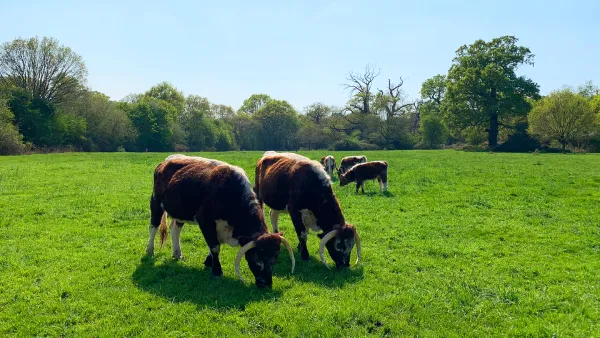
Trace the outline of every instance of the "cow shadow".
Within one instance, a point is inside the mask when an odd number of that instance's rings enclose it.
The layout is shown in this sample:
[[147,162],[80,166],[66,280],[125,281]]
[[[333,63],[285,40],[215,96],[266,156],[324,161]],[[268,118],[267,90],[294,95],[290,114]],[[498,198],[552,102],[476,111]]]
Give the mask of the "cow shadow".
[[167,299],[172,302],[190,302],[202,307],[225,309],[234,308],[243,310],[248,303],[259,301],[278,299],[281,295],[281,291],[266,288],[258,289],[252,280],[246,279],[246,285],[239,280],[226,277],[214,277],[210,269],[193,267],[183,265],[174,260],[168,260],[160,264],[156,264],[156,260],[152,257],[144,257],[131,276],[133,283],[139,288],[145,291]]
[[[299,253],[294,250],[294,255],[296,262],[295,270],[294,274],[288,277],[300,283],[309,283],[328,288],[341,288],[349,284],[355,284],[363,280],[364,270],[361,264],[347,268],[336,268],[334,263],[326,252],[325,255],[328,265],[331,269],[327,269],[320,260],[318,252],[312,253],[307,261],[302,260]],[[282,275],[289,274],[289,265],[283,264],[277,264],[274,270],[275,275]],[[289,257],[287,253],[282,253],[279,258],[280,262],[289,261]],[[351,256],[353,264],[356,256]]]
[[394,194],[393,193],[389,191],[385,191],[381,192],[378,190],[376,191],[365,191],[363,194],[360,190],[358,193],[355,192],[356,195],[360,195],[370,197],[374,197],[379,196],[389,198],[393,198],[394,196]]

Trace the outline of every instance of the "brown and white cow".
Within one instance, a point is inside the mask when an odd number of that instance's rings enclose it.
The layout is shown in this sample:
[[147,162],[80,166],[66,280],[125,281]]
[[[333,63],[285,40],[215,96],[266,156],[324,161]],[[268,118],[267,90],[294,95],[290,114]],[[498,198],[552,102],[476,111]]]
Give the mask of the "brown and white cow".
[[334,156],[330,155],[326,155],[328,156],[323,156],[320,161],[321,165],[323,166],[325,170],[330,176],[331,177],[333,176],[335,171],[337,168]]
[[343,174],[355,165],[361,163],[366,163],[367,159],[365,155],[362,155],[358,156],[350,156],[344,157],[340,163],[340,166],[338,170],[338,179],[341,174]]
[[380,187],[380,191],[387,191],[388,165],[387,161],[372,161],[370,162],[357,164],[345,173],[340,176],[340,186],[344,186],[352,182],[356,182],[356,192],[358,192],[359,186],[364,194],[364,181],[369,180],[377,179]]
[[240,262],[244,254],[258,287],[272,287],[272,273],[282,244],[288,249],[292,263],[292,274],[295,264],[293,252],[287,240],[279,233],[269,233],[265,220],[263,210],[244,171],[240,168],[221,161],[182,155],[171,155],[155,168],[153,192],[150,201],[151,217],[149,229],[150,235],[146,252],[149,256],[154,254],[154,239],[159,229],[161,246],[167,237],[167,214],[172,218],[171,227],[173,250],[173,258],[182,258],[180,242],[180,235],[184,223],[198,223],[210,251],[203,265],[212,268],[212,274],[219,277],[223,274],[219,259],[220,247],[222,243],[232,246],[241,246],[235,261],[235,269],[238,277],[243,281],[240,271]]
[[318,231],[324,231],[318,235],[321,239],[319,251],[322,262],[329,268],[325,260],[324,253],[325,246],[337,267],[349,266],[351,251],[355,244],[357,248],[357,264],[361,256],[360,239],[354,226],[345,221],[341,208],[333,192],[330,178],[320,164],[303,156],[291,153],[284,153],[266,152],[256,165],[255,191],[261,204],[264,203],[270,207],[270,218],[274,231],[278,231],[278,218],[280,213],[289,213],[295,228],[299,241],[298,249],[303,260],[309,260],[309,255],[306,243],[309,230]]

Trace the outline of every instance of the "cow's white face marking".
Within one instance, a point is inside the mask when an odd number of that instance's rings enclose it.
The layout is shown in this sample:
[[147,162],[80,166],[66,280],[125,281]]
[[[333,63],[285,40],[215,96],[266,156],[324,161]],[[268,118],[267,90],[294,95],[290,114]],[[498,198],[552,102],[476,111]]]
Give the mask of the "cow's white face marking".
[[216,220],[216,225],[217,235],[218,239],[221,244],[228,244],[235,247],[240,245],[237,239],[232,237],[233,229],[225,220],[220,219]]
[[302,220],[304,225],[307,230],[311,229],[316,232],[321,231],[321,228],[317,226],[317,219],[312,211],[311,211],[307,209],[301,209],[300,212],[302,216]]

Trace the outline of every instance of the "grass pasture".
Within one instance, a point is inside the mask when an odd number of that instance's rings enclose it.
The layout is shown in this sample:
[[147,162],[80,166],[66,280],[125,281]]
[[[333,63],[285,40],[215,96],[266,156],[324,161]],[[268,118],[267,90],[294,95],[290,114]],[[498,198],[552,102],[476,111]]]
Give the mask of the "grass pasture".
[[[259,290],[252,284],[244,285],[235,278],[233,262],[237,249],[225,246],[220,250],[224,277],[215,279],[202,264],[208,249],[197,226],[185,225],[182,235],[183,262],[171,259],[171,240],[151,258],[144,258],[149,222],[149,202],[154,166],[168,155],[160,153],[62,154],[0,157],[0,336],[116,336],[317,336],[321,337],[362,336],[600,336],[600,155],[466,153],[454,151],[363,152],[371,160],[387,160],[390,164],[389,194],[379,194],[377,182],[367,182],[364,194],[354,194],[354,184],[340,189],[337,180],[333,183],[347,220],[357,226],[363,245],[363,262],[358,266],[344,271],[326,270],[318,260],[318,238],[311,232],[308,243],[311,261],[303,262],[295,248],[298,242],[288,215],[281,215],[280,226],[296,252],[296,272],[291,276],[288,255],[283,249],[275,271],[273,290]],[[254,164],[263,152],[202,153],[243,167],[254,183]],[[247,281],[253,280],[244,260],[242,267]],[[305,152],[315,160],[326,152]],[[338,160],[347,153],[333,153]]]

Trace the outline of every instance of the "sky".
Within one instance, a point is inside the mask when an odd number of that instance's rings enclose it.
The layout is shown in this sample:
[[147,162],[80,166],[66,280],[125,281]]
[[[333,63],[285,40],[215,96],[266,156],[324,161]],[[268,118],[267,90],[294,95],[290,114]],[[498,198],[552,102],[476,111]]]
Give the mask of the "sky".
[[534,66],[523,67],[518,71],[539,83],[542,95],[566,85],[576,87],[590,80],[600,85],[600,1],[540,1],[536,0],[474,1],[326,1],[126,1],[44,1],[2,0],[0,20],[0,43],[19,38],[51,36],[83,57],[88,70],[88,86],[118,101],[130,93],[143,93],[158,82],[167,81],[185,93],[204,96],[214,103],[229,105],[236,109],[253,93],[265,93],[276,99],[286,100],[299,110],[314,102],[342,106],[351,95],[343,87],[349,72],[362,72],[367,64],[381,70],[375,86],[385,88],[388,79],[396,82],[402,77],[408,100],[417,100],[422,82],[437,74],[446,74],[457,49],[478,39],[490,40],[503,35],[514,35],[535,54]]

